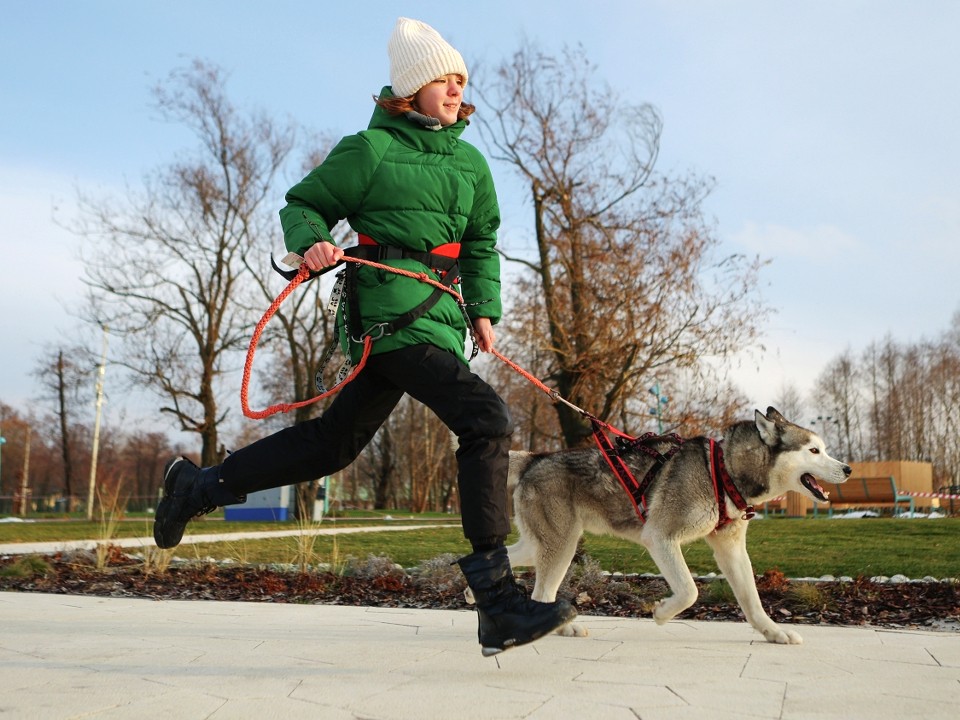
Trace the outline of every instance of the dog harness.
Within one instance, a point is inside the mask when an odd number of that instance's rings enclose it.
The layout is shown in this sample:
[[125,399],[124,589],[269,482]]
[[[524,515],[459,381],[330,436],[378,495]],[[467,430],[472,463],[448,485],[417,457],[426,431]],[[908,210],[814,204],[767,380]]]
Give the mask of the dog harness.
[[[659,435],[647,433],[639,437],[631,437],[591,416],[594,437],[609,466],[625,491],[640,519],[645,522],[647,514],[646,495],[651,484],[667,461],[678,452],[684,441],[678,434]],[[641,481],[637,481],[620,454],[627,451],[643,452],[655,460]],[[665,442],[675,443],[666,453],[660,453],[653,446]],[[617,435],[616,443],[611,442],[604,429]]]
[[[639,437],[631,437],[596,419],[591,417],[594,437],[607,463],[625,491],[641,521],[645,522],[647,518],[646,495],[652,483],[669,459],[675,455],[685,441],[678,434],[657,435],[653,433],[647,433]],[[719,514],[719,518],[714,531],[718,531],[733,521],[727,510],[726,502],[727,496],[742,513],[740,519],[749,520],[755,517],[754,507],[746,502],[727,471],[724,463],[721,442],[709,439],[709,455],[711,474]],[[639,483],[621,455],[625,452],[643,452],[655,460]],[[673,445],[666,453],[660,453],[654,446],[670,441]],[[604,431],[609,431],[617,436],[613,443]]]
[[710,439],[709,441],[712,478],[719,511],[719,518],[715,531],[719,530],[735,520],[729,516],[726,506],[726,495],[732,500],[737,509],[743,513],[739,519],[751,520],[756,514],[753,506],[747,503],[733,482],[725,466],[720,442]]

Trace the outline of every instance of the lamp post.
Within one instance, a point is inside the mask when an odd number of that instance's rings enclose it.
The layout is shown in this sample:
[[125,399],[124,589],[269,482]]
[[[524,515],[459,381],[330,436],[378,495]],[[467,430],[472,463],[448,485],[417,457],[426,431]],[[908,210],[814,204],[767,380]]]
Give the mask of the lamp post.
[[108,327],[103,325],[103,348],[101,360],[98,370],[98,379],[96,385],[96,405],[92,452],[86,512],[86,520],[92,520],[98,458],[100,429],[103,399],[103,389],[108,343]]

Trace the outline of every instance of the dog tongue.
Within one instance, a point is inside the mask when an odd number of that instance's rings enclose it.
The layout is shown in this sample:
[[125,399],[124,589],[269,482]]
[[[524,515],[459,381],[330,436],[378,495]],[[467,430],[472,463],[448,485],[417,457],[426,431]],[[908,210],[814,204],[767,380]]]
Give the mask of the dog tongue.
[[801,478],[801,482],[820,500],[827,500],[828,495],[817,482],[813,475],[808,473],[804,473]]

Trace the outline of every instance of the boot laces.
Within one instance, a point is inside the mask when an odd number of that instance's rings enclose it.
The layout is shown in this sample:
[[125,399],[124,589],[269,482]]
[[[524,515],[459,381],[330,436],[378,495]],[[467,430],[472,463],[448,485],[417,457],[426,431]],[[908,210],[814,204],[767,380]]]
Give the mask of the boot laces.
[[201,517],[210,513],[217,509],[217,506],[204,506],[193,515],[190,519],[195,519]]
[[502,579],[498,584],[498,595],[505,600],[505,604],[511,611],[518,612],[525,614],[531,609],[533,601],[530,598],[525,588],[518,583],[512,573]]

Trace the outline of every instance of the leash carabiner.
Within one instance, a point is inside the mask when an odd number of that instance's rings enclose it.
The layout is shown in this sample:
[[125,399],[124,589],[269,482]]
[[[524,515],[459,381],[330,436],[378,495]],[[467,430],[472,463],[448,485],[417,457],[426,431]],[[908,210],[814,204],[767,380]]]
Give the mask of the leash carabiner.
[[[351,337],[351,340],[359,344],[364,342],[364,340],[368,338],[372,341],[376,341],[384,337],[392,335],[392,332],[387,332],[387,328],[391,327],[391,323],[378,323],[372,326],[358,337],[360,338]],[[375,334],[373,333],[379,331]]]

